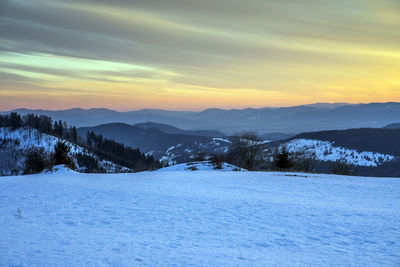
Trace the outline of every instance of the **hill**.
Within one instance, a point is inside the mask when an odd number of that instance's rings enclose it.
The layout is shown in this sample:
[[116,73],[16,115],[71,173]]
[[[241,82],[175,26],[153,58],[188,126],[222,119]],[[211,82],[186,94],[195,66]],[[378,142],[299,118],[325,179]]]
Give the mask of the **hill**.
[[[265,146],[270,148],[264,154],[264,160],[268,162],[271,158],[274,151],[274,147],[284,143],[291,153],[301,154],[306,157],[321,161],[330,162],[340,161],[356,166],[368,166],[375,167],[389,161],[393,161],[395,157],[400,155],[400,142],[398,138],[400,131],[379,129],[355,129],[327,131],[304,133],[296,135],[285,141],[281,141]],[[225,138],[220,138],[202,137],[189,135],[171,134],[167,134],[156,128],[149,128],[153,123],[146,124],[146,127],[140,127],[123,124],[109,124],[91,128],[81,128],[77,131],[83,135],[88,130],[93,130],[97,133],[102,133],[103,136],[115,139],[120,142],[133,147],[137,147],[165,163],[172,164],[180,163],[198,159],[205,159],[214,154],[225,154],[229,151],[229,147],[231,142],[229,137]],[[266,136],[282,138],[286,135],[279,134],[263,135],[264,138]]]
[[[65,163],[71,166],[75,165],[67,156],[63,156],[70,146],[79,147],[79,150],[75,154],[73,149],[70,151],[77,161],[78,165],[85,165],[85,171],[104,172],[103,168],[98,164],[98,160],[106,160],[112,162],[118,166],[123,166],[130,171],[134,170],[137,171],[152,170],[161,167],[160,161],[155,160],[151,155],[146,155],[138,149],[134,149],[117,142],[109,138],[105,138],[92,132],[88,134],[86,140],[79,137],[75,126],[68,126],[65,122],[59,121],[53,122],[52,118],[45,115],[38,115],[28,114],[21,117],[18,113],[13,112],[5,115],[0,115],[0,151],[1,155],[0,160],[0,173],[21,173],[24,167],[15,163],[18,161],[24,162],[27,158],[32,159],[35,172],[43,169],[56,163]],[[54,149],[54,144],[59,142],[64,144],[59,151],[62,151],[58,160],[51,160],[50,155],[50,150]],[[45,141],[41,140],[45,137]]]
[[333,142],[310,139],[294,139],[283,144],[291,154],[295,155],[299,153],[302,157],[306,157],[321,161],[325,161],[334,162],[338,161],[355,166],[366,166],[375,167],[391,161],[395,160],[395,156],[389,154],[385,154],[363,150],[355,150],[347,147],[339,146]]
[[[105,124],[92,127],[84,127],[78,128],[78,132],[84,139],[88,131],[92,131],[107,138],[111,138],[133,148],[138,148],[142,151],[146,152],[155,151],[166,151],[169,147],[187,142],[192,142],[196,141],[201,142],[207,142],[213,139],[208,136],[198,136],[191,132],[191,134],[171,133],[167,133],[155,127],[149,127],[150,124],[130,125],[122,123],[111,123],[109,124]],[[158,127],[167,128],[172,131],[173,127],[163,125]],[[176,128],[178,132],[186,132],[184,131]]]
[[83,174],[60,169],[53,173],[1,178],[0,233],[0,263],[5,266],[102,266],[106,265],[121,266],[339,266],[355,265],[360,266],[395,266],[400,262],[399,243],[400,216],[398,209],[400,202],[400,179],[373,178],[297,173],[194,171],[160,171],[125,174]]
[[[25,166],[24,165],[26,157],[28,152],[34,149],[39,149],[42,151],[45,158],[50,158],[50,155],[53,151],[56,143],[64,140],[58,137],[43,133],[35,129],[29,128],[23,128],[13,129],[9,127],[0,127],[0,176],[7,175],[23,174]],[[67,145],[71,147],[70,156],[73,157],[78,171],[103,172],[111,173],[116,172],[128,172],[134,170],[127,168],[106,160],[94,154],[87,149],[71,142],[65,141]]]
[[291,140],[296,139],[309,139],[333,142],[335,146],[339,146],[361,151],[369,151],[373,152],[400,156],[400,129],[365,128],[360,128],[358,129],[336,130],[326,131],[308,132],[297,135],[291,138]]
[[148,122],[144,123],[139,123],[132,126],[138,127],[144,129],[149,129],[154,128],[158,129],[163,132],[169,134],[174,134],[191,135],[199,136],[220,137],[224,137],[225,135],[221,132],[217,131],[205,130],[183,130],[173,126],[165,124],[152,122]]

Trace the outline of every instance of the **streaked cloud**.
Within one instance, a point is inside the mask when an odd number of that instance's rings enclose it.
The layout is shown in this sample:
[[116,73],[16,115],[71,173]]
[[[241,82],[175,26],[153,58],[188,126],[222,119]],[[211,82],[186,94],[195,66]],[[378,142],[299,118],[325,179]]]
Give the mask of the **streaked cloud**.
[[9,102],[0,101],[0,109],[25,106],[54,108],[79,106],[124,109],[136,109],[146,107],[177,109],[204,108],[212,106],[233,107],[290,105],[317,102],[347,102],[400,101],[400,3],[396,0],[340,0],[336,1],[320,0],[299,1],[249,0],[190,1],[184,0],[113,0],[48,1],[38,0],[2,0],[0,6],[0,96]]

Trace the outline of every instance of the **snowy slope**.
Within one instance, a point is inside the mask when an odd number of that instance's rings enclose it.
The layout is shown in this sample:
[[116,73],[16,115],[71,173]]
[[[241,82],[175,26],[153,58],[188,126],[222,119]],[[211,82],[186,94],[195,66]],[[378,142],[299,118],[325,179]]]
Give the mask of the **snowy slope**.
[[189,161],[190,160],[195,160],[196,156],[202,154],[207,156],[215,154],[223,154],[228,152],[228,148],[232,141],[222,138],[212,138],[210,142],[199,142],[197,141],[187,142],[183,144],[178,144],[170,147],[165,151],[159,151],[157,152],[153,151],[149,153],[157,158],[159,158],[161,162],[167,163],[170,165]]
[[292,153],[302,153],[311,157],[315,157],[315,159],[323,161],[343,161],[349,164],[361,166],[377,166],[381,163],[392,160],[396,157],[390,155],[372,152],[359,152],[355,150],[335,146],[331,142],[325,141],[305,139],[296,139],[291,141],[284,144],[288,151]]
[[[26,150],[32,147],[43,147],[45,152],[52,152],[54,146],[60,139],[54,136],[49,135],[41,133],[37,129],[20,128],[13,130],[9,127],[0,127],[0,139],[5,139],[18,140],[19,142],[18,147]],[[71,153],[77,153],[81,152],[82,153],[84,149],[74,144],[67,142],[67,144],[71,146]]]
[[[0,266],[400,266],[400,180],[396,179],[286,173],[195,171],[161,171],[126,174],[81,174],[61,168],[54,173],[0,178]],[[22,210],[20,220],[17,215],[17,209]]]
[[[31,148],[43,148],[45,154],[53,153],[55,144],[60,140],[58,137],[42,133],[35,129],[29,128],[20,128],[13,130],[8,127],[0,127],[0,175],[22,174],[24,169],[24,165],[26,154]],[[91,154],[88,150],[70,142],[66,141],[66,144],[71,147],[70,154],[72,156],[78,153],[80,153],[93,156],[97,161],[100,167],[101,167],[107,172],[128,172],[129,169],[105,160]],[[78,171],[83,171],[84,169],[76,163]]]
[[[374,167],[386,162],[396,159],[393,155],[384,154],[366,151],[359,151],[337,146],[333,142],[307,139],[294,139],[280,146],[287,146],[288,152],[322,161],[341,161],[358,166],[369,166]],[[185,162],[195,159],[197,155],[203,155],[206,157],[215,154],[224,154],[228,152],[231,142],[229,139],[219,138],[214,138],[209,142],[189,142],[182,144],[178,144],[170,147],[164,151],[152,151],[148,153],[170,165]],[[264,158],[266,160],[270,160],[273,158],[274,146],[266,148]],[[267,145],[271,141],[265,140],[258,143]]]

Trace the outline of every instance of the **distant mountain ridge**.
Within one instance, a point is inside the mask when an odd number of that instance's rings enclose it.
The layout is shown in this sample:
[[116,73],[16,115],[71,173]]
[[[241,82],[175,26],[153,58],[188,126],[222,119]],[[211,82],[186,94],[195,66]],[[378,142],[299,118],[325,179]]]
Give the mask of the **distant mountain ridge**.
[[147,122],[145,123],[140,123],[132,125],[133,126],[138,127],[143,129],[147,129],[156,128],[168,134],[175,134],[194,135],[201,136],[218,137],[222,137],[226,136],[222,132],[209,130],[183,130],[173,126],[165,124],[152,122]]
[[250,130],[265,134],[276,132],[294,134],[310,131],[371,127],[380,128],[397,121],[400,116],[400,103],[389,102],[385,103],[354,104],[338,103],[318,103],[309,105],[275,108],[260,108],[234,109],[228,110],[213,108],[198,112],[190,111],[174,111],[151,109],[146,109],[135,111],[120,112],[106,109],[73,109],[56,111],[19,109],[14,110],[22,115],[29,113],[49,115],[55,120],[62,120],[72,125],[83,126],[93,126],[102,124],[119,122],[130,124],[134,124],[151,122],[169,125],[187,130],[206,130],[219,131],[229,135],[241,131]]
[[392,123],[390,124],[389,124],[382,128],[387,129],[400,129],[400,123]]
[[[130,125],[122,123],[111,123],[107,124],[104,124],[92,127],[82,127],[77,129],[79,135],[85,138],[88,131],[92,131],[97,134],[101,134],[104,138],[110,138],[122,143],[133,148],[138,148],[142,151],[146,152],[164,150],[179,143],[191,142],[195,141],[202,142],[207,142],[213,139],[212,137],[204,135],[195,135],[195,131],[190,131],[190,134],[182,134],[188,132],[168,125],[152,124],[147,123],[136,125]],[[168,133],[156,127],[164,128],[170,131],[173,131],[177,133]],[[182,133],[178,132],[182,131]]]

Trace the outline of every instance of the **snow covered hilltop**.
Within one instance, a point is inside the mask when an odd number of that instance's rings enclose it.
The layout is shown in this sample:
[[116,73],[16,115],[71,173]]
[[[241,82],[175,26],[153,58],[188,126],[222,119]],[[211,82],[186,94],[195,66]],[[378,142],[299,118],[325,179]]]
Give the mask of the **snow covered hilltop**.
[[119,174],[83,174],[59,167],[56,172],[31,175],[0,177],[0,266],[223,266],[396,266],[400,264],[400,179],[357,177],[292,173],[221,171],[204,168],[195,171],[185,170],[185,166],[176,166],[160,171]]

